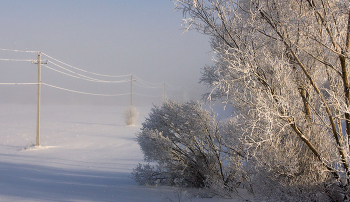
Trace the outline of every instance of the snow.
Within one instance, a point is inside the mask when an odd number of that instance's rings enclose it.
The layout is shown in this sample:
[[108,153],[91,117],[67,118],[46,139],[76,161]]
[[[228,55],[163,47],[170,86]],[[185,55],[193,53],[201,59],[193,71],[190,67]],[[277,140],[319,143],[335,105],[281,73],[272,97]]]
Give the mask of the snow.
[[[36,126],[36,105],[2,104],[0,108],[1,113],[0,120],[0,197],[1,201],[21,201],[25,202],[38,201],[119,201],[123,202],[138,201],[169,201],[168,197],[174,201],[178,201],[176,188],[170,187],[158,187],[140,186],[130,178],[131,171],[137,164],[143,162],[143,156],[138,145],[134,139],[136,134],[139,130],[144,119],[148,114],[150,108],[145,107],[139,108],[140,116],[135,126],[126,126],[123,119],[123,111],[128,107],[112,106],[87,106],[45,105],[41,106],[41,147],[32,146],[35,142]],[[194,198],[190,200],[199,202],[214,201],[242,201],[239,197],[235,199],[212,198],[212,199]],[[242,192],[242,196],[247,197],[246,193]]]

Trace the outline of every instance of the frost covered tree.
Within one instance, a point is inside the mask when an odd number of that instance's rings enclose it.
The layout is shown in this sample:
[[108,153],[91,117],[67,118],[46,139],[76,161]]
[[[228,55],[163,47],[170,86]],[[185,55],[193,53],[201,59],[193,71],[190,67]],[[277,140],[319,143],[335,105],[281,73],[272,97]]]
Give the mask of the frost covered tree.
[[[348,68],[349,63],[350,25],[350,2],[346,0],[174,0],[177,8],[185,14],[184,25],[187,30],[196,30],[211,37],[211,45],[216,54],[214,66],[205,67],[201,81],[214,89],[206,95],[211,99],[222,99],[233,106],[239,119],[232,135],[242,146],[249,170],[251,179],[256,191],[269,196],[285,200],[294,200],[299,196],[304,199],[308,196],[310,200],[345,200],[349,195],[350,110],[350,94]],[[233,145],[241,145],[234,142]]]
[[137,136],[137,140],[144,155],[145,160],[149,162],[157,162],[156,166],[146,165],[140,165],[134,169],[133,178],[141,184],[149,183],[150,184],[161,183],[170,184],[179,183],[183,186],[194,187],[202,187],[221,186],[223,189],[232,191],[235,187],[235,182],[240,182],[240,177],[235,166],[241,167],[238,158],[241,158],[234,154],[229,155],[230,151],[228,151],[224,144],[224,138],[220,134],[219,125],[214,114],[202,108],[201,104],[193,101],[181,104],[169,100],[160,107],[153,107],[149,116],[144,122],[140,132]]

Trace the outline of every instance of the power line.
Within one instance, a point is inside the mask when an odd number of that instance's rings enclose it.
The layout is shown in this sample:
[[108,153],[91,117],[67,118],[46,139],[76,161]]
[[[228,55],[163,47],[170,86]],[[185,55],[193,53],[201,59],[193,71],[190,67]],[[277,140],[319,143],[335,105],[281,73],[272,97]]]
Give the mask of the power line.
[[0,50],[4,51],[8,51],[19,52],[24,52],[37,53],[41,51],[28,51],[20,50],[8,49],[4,49],[0,48]]
[[136,93],[133,94],[146,97],[161,97],[162,95],[155,96],[149,95],[147,95]]
[[140,78],[136,76],[135,77],[137,78],[137,82],[138,81],[146,86],[150,86],[153,87],[151,86],[156,87],[161,86],[164,84],[162,83],[153,83],[145,81]]
[[0,59],[2,61],[33,61],[31,60],[17,59],[16,59]]
[[[148,88],[159,89],[163,88],[161,86],[157,87],[152,87],[138,84],[137,82],[133,83],[138,86],[144,88]],[[136,81],[138,81],[137,79]]]
[[138,85],[136,82],[135,84],[141,87],[146,88],[164,88],[164,84],[171,90],[181,91],[181,87],[171,85],[167,83],[154,83],[147,82],[143,80],[136,76],[134,76],[138,79],[136,81],[140,83],[141,84],[143,85]]
[[141,86],[142,84],[144,88],[162,88],[162,86],[160,85],[156,86],[152,86],[148,85],[145,83],[142,82],[144,81],[137,80],[135,81],[139,81],[138,82]]
[[178,86],[174,86],[167,83],[166,82],[166,86],[171,90],[178,91],[182,90],[182,88]]
[[[60,87],[53,85],[45,83],[42,82],[42,84],[50,87],[62,90],[71,92],[76,93],[88,95],[101,96],[113,97],[129,95],[132,93],[118,94],[98,94],[85,92],[73,90],[65,88]],[[141,93],[133,93],[133,94],[146,97],[161,97],[161,95],[156,96],[140,94]],[[35,84],[37,84],[36,82]]]
[[70,67],[86,73],[89,73],[95,75],[109,77],[126,77],[131,75],[132,74],[124,75],[108,75],[100,74],[84,70],[73,66],[65,63],[48,55],[44,53],[41,53],[44,55],[51,59],[52,59],[58,62]]
[[130,93],[122,94],[100,94],[90,93],[79,91],[68,89],[52,85],[45,83],[41,83],[44,85],[54,88],[62,90],[76,93],[89,95],[100,96],[115,97],[119,96],[130,95]]
[[[53,64],[57,66],[66,70],[67,71],[77,74],[78,76],[75,76],[58,70],[48,66],[49,65],[42,65],[45,67],[52,70],[57,72],[71,77],[80,79],[93,82],[110,83],[122,83],[129,82],[129,80],[113,81],[109,81],[96,79],[94,78],[88,77],[84,75],[79,74],[62,67],[58,65],[51,62]],[[80,76],[81,76],[82,77],[78,77]]]
[[[123,80],[117,81],[103,80],[94,78],[81,74],[50,61],[54,65],[68,72],[58,70],[47,65],[42,64],[45,67],[56,72],[75,78],[84,80],[92,82],[111,83],[124,83],[132,80]],[[154,83],[148,82],[144,80],[139,77],[135,76],[136,80],[135,85],[144,88],[148,88],[159,89],[163,88],[163,98],[165,95],[165,90],[167,86],[171,90],[180,90],[180,88],[164,83]],[[40,52],[38,53],[44,55],[49,58],[62,64],[77,70],[87,73],[99,76],[111,77],[118,78],[122,77],[131,76],[131,74],[125,75],[108,75],[100,74],[84,70],[65,63],[48,55]],[[100,94],[84,92],[68,89],[48,84],[42,83],[44,85],[54,88],[72,92],[77,93],[90,95],[105,96],[118,96],[129,95],[132,93],[120,94],[114,94],[116,95],[108,94]],[[0,85],[27,85],[40,84],[38,83],[0,83]],[[33,64],[33,60],[17,59],[0,59],[0,61],[32,61]],[[39,51],[25,51],[21,50],[1,49],[0,50],[6,51],[23,52],[37,52]],[[160,97],[160,95],[156,96],[135,93],[135,95],[143,96],[148,97]]]
[[[114,81],[110,81],[98,79],[90,77],[80,74],[68,69],[61,66],[51,61],[50,62],[56,66],[74,74],[79,75],[77,76],[71,75],[58,70],[53,68],[46,65],[44,66],[47,67],[47,68],[65,75],[84,80],[89,81],[95,82],[114,83],[122,83],[130,81],[131,80]],[[84,70],[65,63],[48,55],[44,53],[40,53],[43,55],[62,64],[83,72],[88,73],[95,75],[109,77],[116,77],[114,78],[122,77],[126,77],[131,75],[132,74],[124,75],[108,75],[100,74]],[[148,82],[144,80],[139,77],[135,76],[137,79],[138,83],[135,83],[137,86],[145,88],[163,88],[163,83],[154,83]],[[38,51],[26,51],[22,50],[2,49],[0,47],[0,50],[6,51],[23,52],[40,52]],[[0,61],[32,61],[34,60],[10,59],[0,59]],[[167,85],[171,90],[175,90],[181,89],[175,87],[168,84]],[[85,77],[87,79],[85,79],[81,77]]]
[[0,85],[36,85],[39,83],[0,83]]

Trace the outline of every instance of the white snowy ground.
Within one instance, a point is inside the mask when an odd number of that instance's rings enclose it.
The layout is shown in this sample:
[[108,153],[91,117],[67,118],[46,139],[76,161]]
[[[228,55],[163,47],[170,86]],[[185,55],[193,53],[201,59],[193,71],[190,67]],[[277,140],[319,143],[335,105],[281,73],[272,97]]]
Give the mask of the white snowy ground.
[[[143,162],[143,157],[139,147],[134,140],[135,135],[139,130],[144,119],[148,114],[149,107],[139,108],[140,114],[137,125],[133,126],[126,126],[122,116],[124,107],[106,106],[60,106],[42,105],[41,110],[41,144],[39,148],[29,146],[35,143],[36,119],[36,105],[0,104],[0,201],[23,201],[27,202],[36,201],[107,201],[134,202],[148,201],[152,202],[163,201],[178,201],[177,194],[172,187],[154,187],[140,186],[129,177],[132,170],[137,164]],[[234,202],[244,200],[238,197],[233,199],[210,198],[212,199],[193,198],[181,201],[209,202],[216,201]],[[241,196],[246,199],[250,197],[242,190]]]

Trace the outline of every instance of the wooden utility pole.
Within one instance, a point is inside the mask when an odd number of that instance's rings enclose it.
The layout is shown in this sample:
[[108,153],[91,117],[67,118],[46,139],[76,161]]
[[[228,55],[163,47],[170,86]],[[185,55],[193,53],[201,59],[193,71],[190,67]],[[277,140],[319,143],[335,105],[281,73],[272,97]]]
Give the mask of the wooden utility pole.
[[37,63],[36,63],[32,61],[33,64],[38,64],[38,83],[37,102],[37,120],[36,137],[36,146],[40,146],[40,106],[41,88],[41,64],[47,64],[48,61],[47,61],[44,63],[41,62],[41,52],[38,53],[38,58]]
[[130,96],[131,94],[130,101],[130,110],[132,108],[133,102],[133,75],[131,75],[131,92]]

